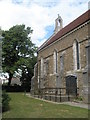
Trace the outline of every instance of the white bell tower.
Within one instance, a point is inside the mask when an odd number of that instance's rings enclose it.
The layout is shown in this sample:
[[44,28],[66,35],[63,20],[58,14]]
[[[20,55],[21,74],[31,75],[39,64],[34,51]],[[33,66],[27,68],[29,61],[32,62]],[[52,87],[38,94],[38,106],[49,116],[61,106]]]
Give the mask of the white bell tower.
[[63,21],[61,17],[61,15],[60,17],[58,13],[58,17],[55,21],[55,34],[63,28]]

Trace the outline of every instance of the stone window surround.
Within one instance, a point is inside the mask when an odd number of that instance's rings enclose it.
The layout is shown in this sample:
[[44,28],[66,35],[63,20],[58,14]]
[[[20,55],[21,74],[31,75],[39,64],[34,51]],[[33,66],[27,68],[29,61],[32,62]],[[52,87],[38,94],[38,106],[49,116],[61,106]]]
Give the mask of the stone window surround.
[[65,50],[61,52],[60,59],[60,71],[64,70],[64,58],[66,51]]
[[[81,62],[80,57],[80,44],[76,38],[73,43],[73,59],[74,69],[73,67],[74,71],[79,71],[81,68],[81,64],[80,60]],[[79,47],[78,45],[79,53],[79,69],[77,69],[77,55],[76,46],[76,42],[77,40]]]
[[43,69],[44,61],[42,56],[41,58],[41,78],[43,78],[43,73],[44,67]]
[[53,64],[54,62],[53,66],[54,74],[57,74],[58,72],[58,53],[56,49],[54,49],[53,60]]
[[43,71],[45,76],[46,75],[48,74],[48,70],[49,66],[48,67],[49,59],[50,58],[48,58],[44,59],[44,61],[43,68],[44,66],[43,70],[45,71]]

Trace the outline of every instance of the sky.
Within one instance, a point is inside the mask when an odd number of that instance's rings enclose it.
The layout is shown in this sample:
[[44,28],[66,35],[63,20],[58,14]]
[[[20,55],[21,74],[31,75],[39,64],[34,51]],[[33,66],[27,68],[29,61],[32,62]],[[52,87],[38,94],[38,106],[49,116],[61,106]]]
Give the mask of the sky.
[[53,33],[55,28],[55,20],[58,16],[58,14],[62,17],[63,21],[63,27],[64,27],[75,19],[88,10],[88,4],[89,0],[0,0],[0,25],[2,30],[8,30],[13,26],[19,24],[17,25],[25,24],[27,28],[28,27],[31,27],[33,30],[33,34],[31,35],[31,39],[34,44],[39,47],[42,43],[48,39]]

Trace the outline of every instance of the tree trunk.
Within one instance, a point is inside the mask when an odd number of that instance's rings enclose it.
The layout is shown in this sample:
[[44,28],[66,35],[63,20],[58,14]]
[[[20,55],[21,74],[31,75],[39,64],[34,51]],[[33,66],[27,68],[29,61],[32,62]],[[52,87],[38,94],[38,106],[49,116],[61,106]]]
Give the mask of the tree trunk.
[[11,80],[13,76],[13,74],[11,73],[9,73],[9,80],[8,78],[9,82],[8,80],[8,86],[12,85],[11,84]]

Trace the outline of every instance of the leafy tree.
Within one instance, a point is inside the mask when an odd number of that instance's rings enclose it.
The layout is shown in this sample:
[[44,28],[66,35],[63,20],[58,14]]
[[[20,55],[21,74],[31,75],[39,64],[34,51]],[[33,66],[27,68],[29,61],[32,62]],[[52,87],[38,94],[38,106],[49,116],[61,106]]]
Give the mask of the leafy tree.
[[19,68],[20,70],[21,68],[22,72],[27,68],[29,67],[30,69],[29,65],[30,67],[32,63],[31,60],[36,57],[34,55],[36,51],[36,47],[35,46],[30,39],[31,39],[30,35],[32,34],[33,30],[29,27],[25,28],[25,25],[17,25],[15,26],[14,26],[7,31],[4,31],[3,30],[2,35],[4,38],[2,42],[2,47],[3,55],[2,53],[3,61],[2,63],[3,67],[3,71],[8,72],[9,76],[9,80],[8,85],[12,84],[11,83],[11,80],[16,70],[17,72]]
[[31,82],[30,79],[32,78],[34,69],[34,66],[37,60],[37,57],[33,57],[33,58],[28,60],[29,63],[32,63],[24,68],[23,69],[22,73],[22,77],[20,78],[21,84],[23,87],[25,92],[26,91],[30,91],[31,86]]

